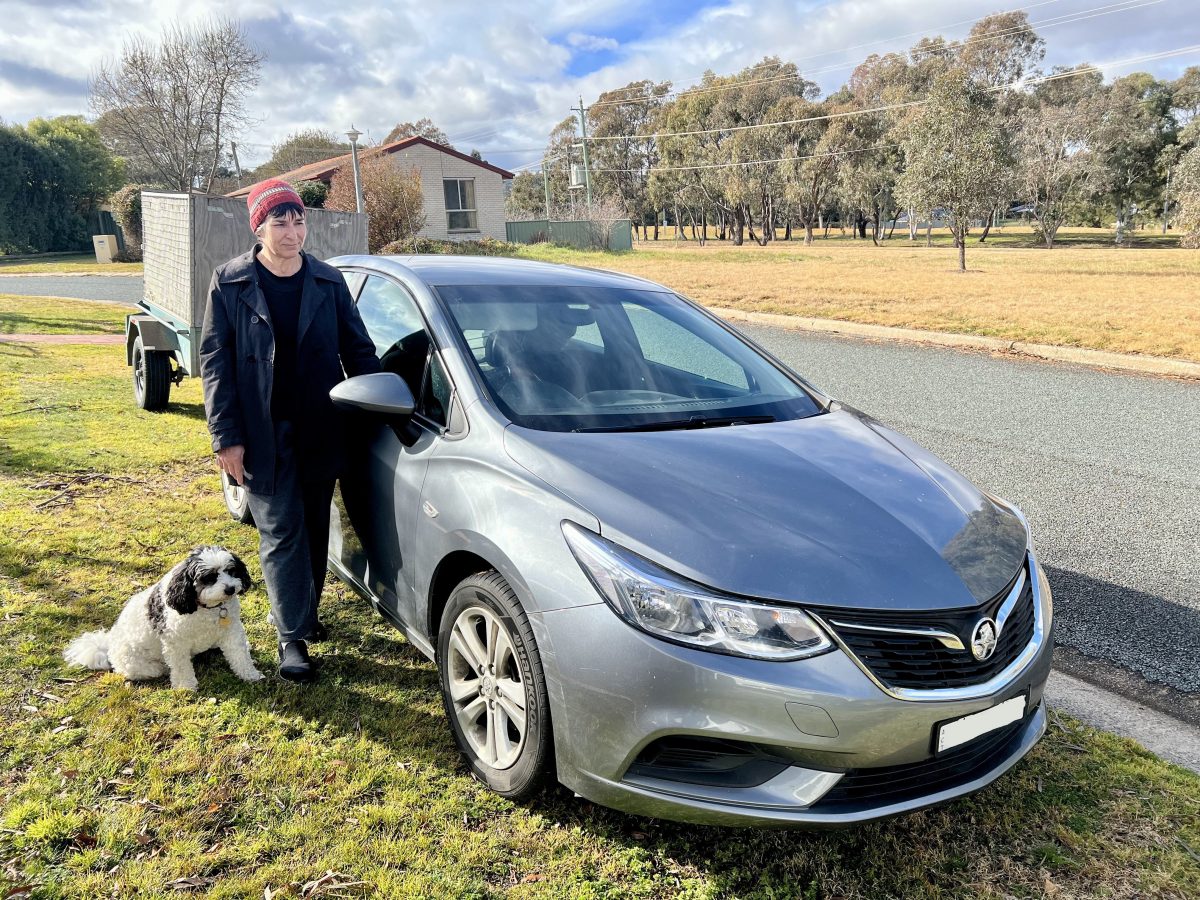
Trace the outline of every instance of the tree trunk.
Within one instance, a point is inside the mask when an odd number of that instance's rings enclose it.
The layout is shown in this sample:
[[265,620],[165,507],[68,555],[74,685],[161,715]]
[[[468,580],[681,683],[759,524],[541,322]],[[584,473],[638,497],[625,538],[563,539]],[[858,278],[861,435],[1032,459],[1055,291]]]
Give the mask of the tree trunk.
[[857,233],[858,239],[865,240],[867,236],[867,229],[868,221],[860,209],[856,211],[856,215],[855,228]]
[[894,233],[897,223],[898,216],[894,215],[892,219],[892,223],[891,227],[888,232],[887,239],[890,240]]
[[732,234],[732,241],[735,246],[740,246],[744,243],[745,213],[740,205],[733,211]]
[[966,235],[964,231],[958,238],[958,248],[959,270],[961,273],[966,271],[965,255]]
[[874,247],[880,246],[880,209],[877,203],[872,207],[872,217],[871,221],[872,229],[871,235]]
[[804,242],[805,246],[810,246],[814,243],[813,224],[810,219],[805,219],[804,224],[805,231]]
[[704,246],[707,238],[707,229],[708,225],[707,220],[707,210],[702,209],[701,218],[701,228],[699,242],[700,246]]
[[993,206],[993,208],[987,217],[982,233],[979,239],[979,243],[984,243],[989,234],[996,215],[997,208]]
[[826,237],[828,233],[828,228],[823,218],[823,210],[818,209],[817,214],[817,227],[825,231]]
[[790,242],[792,239],[793,224],[791,215],[788,215],[785,222],[785,228],[784,241]]
[[908,210],[908,228],[910,244],[915,242],[918,229],[918,224],[916,220],[916,213],[914,209],[910,207]]
[[926,247],[932,247],[932,239],[933,215],[931,213],[927,222],[926,235]]

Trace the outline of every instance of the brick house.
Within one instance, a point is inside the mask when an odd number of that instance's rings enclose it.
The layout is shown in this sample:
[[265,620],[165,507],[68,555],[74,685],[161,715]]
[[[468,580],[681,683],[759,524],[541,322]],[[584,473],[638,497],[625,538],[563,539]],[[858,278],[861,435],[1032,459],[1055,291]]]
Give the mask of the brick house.
[[[368,155],[387,154],[402,168],[419,170],[427,224],[419,234],[435,239],[478,240],[485,236],[505,241],[505,198],[513,173],[419,136],[406,138],[380,147],[360,150],[360,161]],[[339,168],[352,160],[348,154],[314,163],[283,173],[279,177],[293,184],[304,180],[321,181],[328,185]],[[249,193],[250,185],[225,195],[229,197],[244,197]]]

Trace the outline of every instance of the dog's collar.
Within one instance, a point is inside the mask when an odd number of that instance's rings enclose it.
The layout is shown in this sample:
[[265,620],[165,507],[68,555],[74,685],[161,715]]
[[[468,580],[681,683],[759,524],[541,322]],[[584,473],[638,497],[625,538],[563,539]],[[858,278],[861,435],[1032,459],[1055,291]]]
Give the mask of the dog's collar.
[[218,605],[207,605],[197,600],[197,604],[201,607],[207,610],[219,610],[220,618],[226,618],[228,615],[228,600]]

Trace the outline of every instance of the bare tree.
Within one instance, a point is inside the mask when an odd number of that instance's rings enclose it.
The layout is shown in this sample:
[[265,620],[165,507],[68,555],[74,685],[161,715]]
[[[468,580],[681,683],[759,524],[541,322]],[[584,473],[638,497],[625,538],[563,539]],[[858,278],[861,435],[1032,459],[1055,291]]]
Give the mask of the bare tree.
[[102,135],[117,152],[133,157],[134,168],[151,173],[166,186],[183,191],[209,184],[218,172],[224,144],[247,124],[245,100],[258,82],[263,55],[253,48],[240,24],[230,19],[215,19],[206,24],[195,26],[176,25],[166,28],[156,45],[139,36],[128,36],[119,59],[102,63],[89,84],[91,108],[98,116]]

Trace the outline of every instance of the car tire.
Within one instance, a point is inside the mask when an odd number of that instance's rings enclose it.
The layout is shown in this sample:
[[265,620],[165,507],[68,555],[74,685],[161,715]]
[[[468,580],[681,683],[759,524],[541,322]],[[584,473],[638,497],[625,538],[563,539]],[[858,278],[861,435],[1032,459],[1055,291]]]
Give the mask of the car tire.
[[539,791],[554,768],[549,702],[540,657],[530,623],[515,593],[499,573],[493,570],[469,576],[454,589],[441,618],[437,655],[440,685],[446,712],[457,743],[475,777],[497,793],[515,801],[527,800]]
[[139,408],[149,411],[162,411],[168,404],[171,381],[170,354],[159,351],[146,351],[140,335],[134,340],[132,359],[134,400]]
[[234,520],[242,524],[253,525],[253,517],[249,507],[248,494],[244,487],[236,484],[226,472],[221,472],[221,481],[223,498],[227,509]]

